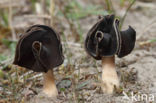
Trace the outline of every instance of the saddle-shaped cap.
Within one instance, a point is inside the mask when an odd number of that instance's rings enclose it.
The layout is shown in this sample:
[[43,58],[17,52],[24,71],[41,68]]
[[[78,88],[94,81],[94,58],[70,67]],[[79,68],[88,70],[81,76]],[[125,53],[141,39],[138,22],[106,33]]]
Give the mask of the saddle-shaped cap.
[[85,42],[85,48],[88,54],[92,56],[94,58],[98,60],[101,60],[102,57],[111,56],[117,54],[119,58],[120,57],[126,56],[128,54],[133,50],[135,43],[136,32],[135,31],[132,27],[129,27],[129,29],[125,31],[119,31],[119,20],[115,19],[115,16],[113,15],[106,15],[108,16],[101,17],[97,23],[90,29],[87,35]]
[[47,26],[43,25],[34,25],[27,29],[26,32],[21,35],[20,39],[17,44],[16,48],[16,52],[13,64],[15,64],[25,68],[30,69],[36,72],[47,72],[48,70],[58,66],[62,64],[64,60],[64,58],[62,50],[62,46],[59,35],[51,28]]
[[120,47],[117,53],[117,56],[121,58],[122,57],[126,56],[126,55],[130,54],[133,49],[135,45],[136,37],[136,32],[130,25],[129,28],[127,30],[123,31],[120,32],[121,38],[121,43],[119,47]]

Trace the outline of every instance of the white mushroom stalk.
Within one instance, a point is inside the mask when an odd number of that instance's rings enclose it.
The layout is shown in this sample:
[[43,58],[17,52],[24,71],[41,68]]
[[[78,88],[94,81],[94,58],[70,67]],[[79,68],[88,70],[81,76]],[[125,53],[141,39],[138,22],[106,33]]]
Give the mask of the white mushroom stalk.
[[115,64],[115,56],[111,56],[113,57],[103,57],[102,60],[102,88],[103,92],[110,94],[112,94],[115,86],[116,87],[118,88],[119,86],[119,79],[116,71]]
[[55,83],[55,80],[53,72],[54,71],[50,69],[48,72],[43,74],[44,75],[43,88],[43,92],[49,97],[55,97],[59,94],[58,93]]

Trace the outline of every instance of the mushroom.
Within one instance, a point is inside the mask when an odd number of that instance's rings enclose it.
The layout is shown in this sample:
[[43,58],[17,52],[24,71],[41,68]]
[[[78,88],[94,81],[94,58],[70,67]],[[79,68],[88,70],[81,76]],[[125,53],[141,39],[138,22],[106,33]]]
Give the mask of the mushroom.
[[55,97],[59,94],[58,93],[55,83],[55,79],[53,73],[53,68],[54,68],[62,64],[64,60],[64,57],[62,51],[62,46],[59,35],[51,28],[47,26],[43,25],[34,25],[27,29],[20,38],[18,42],[16,47],[16,51],[14,60],[13,64],[32,70],[35,72],[42,72],[44,73],[44,77],[43,92],[49,96],[50,97]]
[[86,37],[85,42],[85,48],[87,53],[95,59],[98,60],[102,60],[102,90],[107,93],[112,95],[115,85],[117,89],[119,86],[119,80],[115,67],[115,54],[120,58],[121,58],[131,53],[135,45],[136,37],[136,33],[134,29],[130,26],[129,27],[127,30],[123,31],[119,31],[119,20],[114,18],[116,17],[113,15],[109,15],[99,18],[99,19],[97,23],[90,29]]

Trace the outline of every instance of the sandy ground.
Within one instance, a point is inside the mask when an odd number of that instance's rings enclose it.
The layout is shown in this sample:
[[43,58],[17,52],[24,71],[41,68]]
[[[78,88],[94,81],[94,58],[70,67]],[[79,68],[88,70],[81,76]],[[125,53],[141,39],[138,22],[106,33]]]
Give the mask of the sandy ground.
[[[91,58],[87,56],[87,55],[81,46],[77,50],[73,49],[73,62],[75,59],[75,61],[80,63],[79,58],[86,56],[85,59],[88,66],[83,66],[80,68],[80,72],[83,79],[84,74],[92,77],[88,77],[88,81],[89,81],[84,87],[78,90],[78,93],[81,99],[84,98],[79,102],[90,103],[135,103],[132,99],[128,100],[123,98],[123,92],[124,92],[131,97],[131,92],[134,92],[136,95],[147,94],[149,100],[150,94],[155,95],[155,102],[152,103],[156,103],[156,44],[154,43],[151,45],[140,46],[139,43],[151,39],[156,38],[156,6],[156,2],[150,3],[145,3],[137,2],[132,9],[128,14],[125,21],[123,29],[127,29],[129,24],[130,25],[135,28],[135,29],[137,33],[137,40],[135,48],[131,54],[121,59],[117,58],[116,59],[117,70],[121,78],[124,76],[125,80],[121,79],[121,84],[122,92],[118,92],[111,95],[103,94],[99,86],[95,86],[94,84],[99,82],[95,80],[102,75],[100,74],[97,75],[97,70],[101,71],[100,65],[101,66],[99,61],[96,63],[98,67],[92,67],[94,60]],[[44,96],[41,92],[41,91],[40,87],[38,91],[39,93],[26,102],[31,103],[73,103],[74,99],[71,93],[71,88],[67,88],[67,92],[61,92],[58,97],[57,99],[48,98]],[[89,17],[86,19],[82,19],[81,22],[85,24],[81,26],[84,30],[85,34],[86,34],[90,27],[96,22],[97,18],[98,17]],[[118,16],[119,15],[123,15],[125,11],[125,9],[119,9],[119,7],[115,7],[115,9],[121,10],[116,12]],[[58,83],[62,80],[59,78],[65,78],[61,76],[56,71],[55,75],[59,76],[58,77],[57,83]],[[144,100],[145,101],[140,100],[139,103],[148,103],[148,101]],[[71,48],[75,48],[75,46],[71,46]],[[74,73],[78,72],[76,69]],[[94,79],[94,75],[95,73],[96,77]],[[79,52],[76,55],[75,52]]]

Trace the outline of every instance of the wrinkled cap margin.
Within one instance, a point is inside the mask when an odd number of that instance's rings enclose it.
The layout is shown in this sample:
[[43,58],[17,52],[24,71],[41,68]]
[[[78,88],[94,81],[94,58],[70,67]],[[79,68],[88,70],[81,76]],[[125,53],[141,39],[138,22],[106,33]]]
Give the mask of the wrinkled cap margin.
[[20,38],[17,44],[16,49],[15,56],[13,64],[21,66],[34,71],[37,72],[46,72],[50,69],[52,69],[62,64],[64,60],[61,41],[59,35],[51,28],[47,26],[43,25],[34,25],[27,29]]

